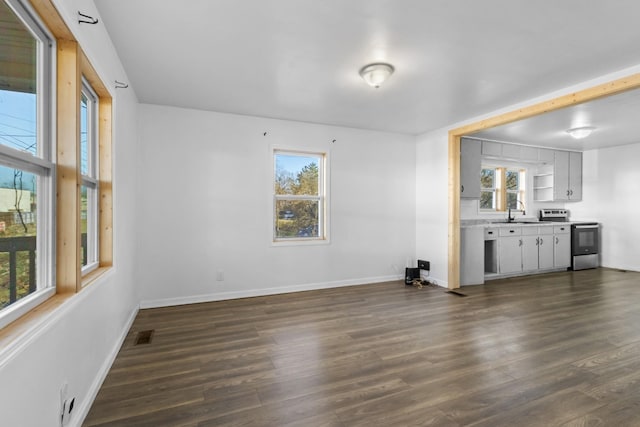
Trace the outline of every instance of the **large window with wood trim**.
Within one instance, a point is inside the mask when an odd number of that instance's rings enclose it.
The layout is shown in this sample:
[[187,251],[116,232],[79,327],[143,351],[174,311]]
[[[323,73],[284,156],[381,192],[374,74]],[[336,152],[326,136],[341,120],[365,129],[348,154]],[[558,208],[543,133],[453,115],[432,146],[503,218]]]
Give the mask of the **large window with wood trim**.
[[0,4],[0,99],[0,328],[14,320],[55,293],[53,270],[55,259],[53,246],[54,202],[54,179],[55,173],[51,127],[52,111],[53,38],[40,22],[19,1],[3,0]]
[[481,211],[490,212],[488,211],[503,212],[509,210],[516,211],[520,211],[524,210],[525,202],[525,184],[526,172],[524,169],[505,167],[483,166],[481,170],[480,179],[480,184],[481,190],[479,207]]
[[[26,6],[24,0],[0,0],[0,136],[0,329],[56,294],[66,298],[91,283],[112,265],[112,171],[111,167],[112,111],[112,97],[99,76],[51,2],[44,0]],[[33,320],[57,307],[55,302],[38,311]]]

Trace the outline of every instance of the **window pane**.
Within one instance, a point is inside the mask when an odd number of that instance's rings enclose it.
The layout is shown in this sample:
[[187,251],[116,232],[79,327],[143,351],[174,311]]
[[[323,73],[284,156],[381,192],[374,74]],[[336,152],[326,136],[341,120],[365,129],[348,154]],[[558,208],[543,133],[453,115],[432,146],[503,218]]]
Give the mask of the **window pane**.
[[320,158],[315,156],[305,156],[282,154],[275,153],[275,193],[278,195],[308,195],[317,196],[319,193],[319,168]]
[[319,238],[319,201],[315,200],[277,200],[276,205],[277,218],[276,221],[276,238],[301,238],[308,237]]
[[0,308],[3,308],[36,291],[36,236],[37,232],[36,221],[36,198],[38,183],[38,176],[18,169],[0,166]]
[[0,143],[7,146],[36,155],[37,151],[36,126],[37,120],[37,100],[36,96],[37,82],[37,41],[13,12],[4,2],[0,0],[0,14],[2,21],[0,28],[0,63],[4,64],[0,69]]
[[519,171],[507,170],[506,173],[506,189],[509,190],[518,190],[519,188]]
[[89,129],[88,122],[88,100],[85,94],[83,92],[81,95],[80,110],[80,147],[81,163],[80,163],[82,175],[89,175],[88,160],[88,133]]
[[88,190],[87,186],[81,185],[81,206],[80,210],[81,224],[81,240],[82,262],[82,266],[86,266],[88,261],[88,253],[87,234],[89,218],[88,201]]
[[493,169],[482,169],[481,172],[481,188],[495,188],[495,170]]
[[518,195],[519,194],[515,193],[508,192],[506,196],[507,196],[507,208],[516,209],[518,209]]
[[480,209],[495,209],[495,192],[493,191],[483,191],[481,192],[480,201]]

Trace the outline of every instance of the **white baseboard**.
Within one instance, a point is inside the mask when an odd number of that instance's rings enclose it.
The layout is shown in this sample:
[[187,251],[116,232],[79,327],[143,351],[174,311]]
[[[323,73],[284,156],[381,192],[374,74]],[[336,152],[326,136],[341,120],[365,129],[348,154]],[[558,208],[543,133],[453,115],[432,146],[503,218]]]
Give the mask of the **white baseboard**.
[[448,288],[448,282],[445,280],[432,277],[427,277],[426,279],[432,283],[444,288]]
[[385,276],[317,283],[289,286],[227,292],[190,296],[161,299],[143,300],[140,304],[140,309],[163,307],[208,302],[262,296],[304,291],[370,284],[390,281],[403,280],[403,275],[393,275],[389,276]]
[[121,347],[139,311],[139,306],[135,306],[125,324],[119,338],[111,350],[94,379],[89,389],[88,393],[81,402],[74,417],[70,421],[70,425],[76,427],[80,427],[83,423],[111,367],[114,362]]
[[623,270],[635,272],[640,272],[640,268],[636,266],[620,265],[604,265],[604,264],[600,267],[619,270]]

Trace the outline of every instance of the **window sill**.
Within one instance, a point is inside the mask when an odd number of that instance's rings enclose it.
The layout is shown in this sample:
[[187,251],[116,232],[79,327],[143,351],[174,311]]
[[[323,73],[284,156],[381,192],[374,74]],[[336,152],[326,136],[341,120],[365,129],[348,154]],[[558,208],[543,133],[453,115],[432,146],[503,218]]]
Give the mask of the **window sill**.
[[83,288],[93,283],[112,269],[112,266],[102,266],[97,268],[82,276],[81,284],[82,288]]
[[326,245],[330,243],[329,239],[293,239],[291,240],[282,240],[272,241],[271,246],[276,247],[303,246]]

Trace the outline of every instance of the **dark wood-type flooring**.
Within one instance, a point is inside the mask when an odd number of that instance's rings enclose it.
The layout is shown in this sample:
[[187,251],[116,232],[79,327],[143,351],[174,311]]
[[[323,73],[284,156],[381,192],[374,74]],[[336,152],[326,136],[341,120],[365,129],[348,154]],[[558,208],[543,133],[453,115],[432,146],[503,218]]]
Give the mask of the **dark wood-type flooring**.
[[[346,426],[640,426],[640,273],[601,269],[549,274],[490,282],[486,285],[462,288],[467,297],[454,296],[435,286],[419,289],[395,282],[157,309],[141,310],[86,419],[85,426]],[[133,345],[137,332],[154,328],[151,344]]]

